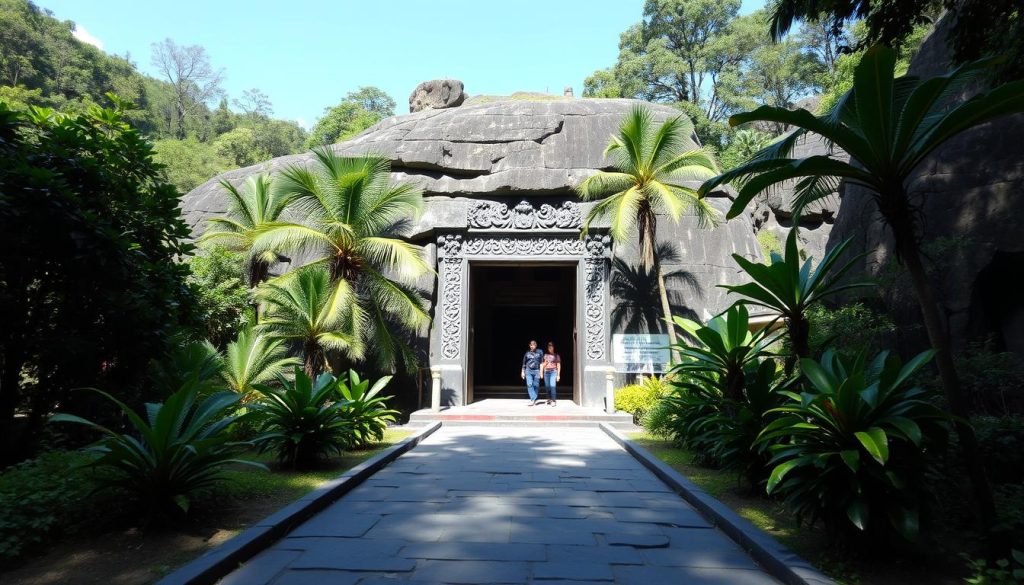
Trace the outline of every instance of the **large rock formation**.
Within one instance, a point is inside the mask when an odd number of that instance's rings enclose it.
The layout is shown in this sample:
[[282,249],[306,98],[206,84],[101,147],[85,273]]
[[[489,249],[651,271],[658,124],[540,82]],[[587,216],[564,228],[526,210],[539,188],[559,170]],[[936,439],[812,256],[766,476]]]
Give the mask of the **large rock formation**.
[[[428,110],[385,119],[356,137],[331,146],[340,155],[352,156],[375,153],[391,160],[393,180],[411,182],[422,188],[426,196],[472,197],[552,195],[569,191],[585,177],[610,165],[603,154],[610,136],[616,132],[622,118],[636,102],[632,100],[596,100],[555,98],[540,100],[520,99],[469,104],[453,109]],[[281,157],[256,165],[228,172],[208,181],[185,196],[181,208],[195,233],[201,233],[204,219],[224,212],[227,201],[222,195],[219,182],[223,178],[239,185],[248,176],[262,172],[275,172],[289,165],[302,164],[310,160],[310,153]],[[657,121],[680,115],[679,111],[671,107],[650,104]]]
[[[970,340],[992,337],[998,348],[1024,353],[1024,302],[1012,287],[1013,275],[1024,276],[1024,240],[1020,234],[1021,219],[1024,215],[1024,157],[1024,115],[1017,115],[992,122],[956,136],[919,166],[908,185],[912,195],[920,205],[924,250],[956,350]],[[852,236],[856,248],[867,253],[864,270],[878,276],[898,274],[889,230],[883,223],[867,191],[844,185],[842,202],[830,240],[830,246]],[[915,332],[903,345],[918,348],[927,343],[919,326],[918,310],[908,279],[900,275],[883,293],[901,333]],[[948,59],[944,31],[941,27],[927,39],[911,65],[910,75],[931,76],[946,72]]]
[[462,82],[458,80],[444,79],[423,82],[413,91],[409,98],[410,114],[427,109],[440,109],[456,107],[460,106],[465,100],[464,87]]

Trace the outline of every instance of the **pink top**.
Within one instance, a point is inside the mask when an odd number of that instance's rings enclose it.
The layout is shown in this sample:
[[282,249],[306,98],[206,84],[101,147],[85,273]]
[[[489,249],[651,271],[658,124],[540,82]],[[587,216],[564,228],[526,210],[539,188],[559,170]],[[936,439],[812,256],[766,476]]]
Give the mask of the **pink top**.
[[541,365],[541,370],[542,372],[549,369],[555,370],[560,362],[560,355],[556,353],[554,354],[549,353],[545,353]]

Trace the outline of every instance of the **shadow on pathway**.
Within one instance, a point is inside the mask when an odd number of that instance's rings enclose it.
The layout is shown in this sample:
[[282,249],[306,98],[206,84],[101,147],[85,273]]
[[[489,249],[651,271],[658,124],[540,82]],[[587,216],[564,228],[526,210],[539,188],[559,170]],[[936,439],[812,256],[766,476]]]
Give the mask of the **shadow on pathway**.
[[534,583],[576,585],[587,582],[656,585],[675,583],[749,585],[776,583],[739,548],[599,429],[443,427],[412,450],[221,581],[225,585],[396,585],[400,583]]

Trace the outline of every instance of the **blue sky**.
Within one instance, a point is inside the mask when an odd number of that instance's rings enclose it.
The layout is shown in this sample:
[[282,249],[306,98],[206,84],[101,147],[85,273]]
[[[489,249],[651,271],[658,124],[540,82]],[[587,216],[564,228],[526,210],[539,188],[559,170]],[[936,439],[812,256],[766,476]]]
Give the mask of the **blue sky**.
[[[503,95],[518,91],[560,92],[569,84],[579,96],[584,78],[595,70],[615,63],[619,33],[641,17],[643,0],[520,0],[499,3],[482,0],[449,0],[429,3],[421,0],[380,0],[368,1],[290,0],[286,2],[227,0],[100,0],[36,0],[37,4],[53,11],[57,18],[76,21],[81,37],[94,39],[109,54],[128,55],[144,73],[153,74],[150,45],[167,37],[182,45],[203,45],[215,67],[226,69],[225,90],[235,99],[246,89],[256,87],[270,96],[276,117],[297,120],[308,127],[327,106],[334,105],[348,92],[367,85],[379,86],[397,101],[396,113],[406,113],[408,95],[420,81],[446,77],[462,79],[469,94]],[[764,0],[744,0],[744,14],[762,5]]]

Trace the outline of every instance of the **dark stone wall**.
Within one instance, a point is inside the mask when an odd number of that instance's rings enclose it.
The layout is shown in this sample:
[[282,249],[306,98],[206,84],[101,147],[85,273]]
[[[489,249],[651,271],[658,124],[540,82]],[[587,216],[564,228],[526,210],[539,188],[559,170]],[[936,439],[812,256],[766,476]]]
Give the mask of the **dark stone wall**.
[[[928,256],[927,261],[956,350],[962,349],[967,342],[992,336],[998,348],[1024,353],[1024,304],[1009,290],[1024,274],[1024,115],[1016,115],[988,123],[952,138],[921,165],[909,183],[910,192],[920,206],[923,246]],[[911,352],[927,345],[908,278],[897,268],[892,252],[892,240],[887,227],[883,225],[868,192],[845,184],[842,188],[842,202],[827,245],[834,246],[847,237],[854,237],[854,249],[868,253],[864,261],[864,271],[881,279],[884,298],[900,330],[900,348]],[[943,24],[926,41],[911,65],[910,74],[925,76],[940,74],[949,69]],[[983,87],[975,86],[958,98],[962,101]]]

